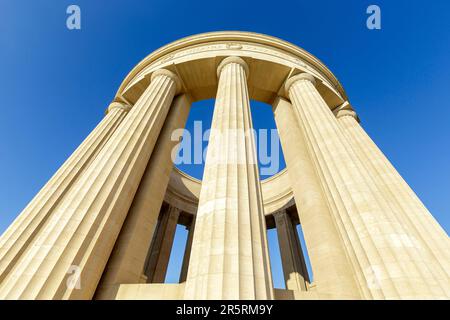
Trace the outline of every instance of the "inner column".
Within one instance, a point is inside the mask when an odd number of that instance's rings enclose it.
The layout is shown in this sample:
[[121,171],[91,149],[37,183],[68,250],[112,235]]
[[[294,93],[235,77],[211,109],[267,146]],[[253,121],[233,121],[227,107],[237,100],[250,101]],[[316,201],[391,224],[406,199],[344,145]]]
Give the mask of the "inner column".
[[289,214],[284,209],[273,214],[275,222],[279,243],[286,289],[300,291],[307,291],[307,283],[309,279],[305,261],[296,229]]
[[161,214],[151,247],[149,253],[148,263],[146,267],[145,274],[149,283],[164,283],[171,253],[177,225],[180,214],[180,210],[168,204],[168,208],[163,212]]
[[219,82],[203,179],[195,225],[195,229],[185,291],[185,299],[273,299],[272,281],[270,273],[263,205],[254,138],[252,132],[252,124],[247,84],[248,66],[240,57],[227,57],[218,67]]

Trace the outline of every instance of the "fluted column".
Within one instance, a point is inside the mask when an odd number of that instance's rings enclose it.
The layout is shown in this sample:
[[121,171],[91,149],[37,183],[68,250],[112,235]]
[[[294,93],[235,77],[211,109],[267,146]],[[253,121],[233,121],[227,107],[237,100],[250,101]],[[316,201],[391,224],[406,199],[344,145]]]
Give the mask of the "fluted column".
[[169,205],[166,211],[161,214],[148,256],[148,263],[145,270],[145,274],[149,283],[164,283],[168,266],[178,221],[180,213],[179,209]]
[[157,142],[135,196],[108,263],[96,294],[96,298],[108,298],[107,286],[124,283],[139,283],[144,269],[146,258],[154,232],[173,166],[172,151],[179,141],[172,140],[172,133],[176,130],[184,128],[185,123],[189,113],[191,102],[190,98],[185,94],[179,94],[174,100]]
[[300,291],[307,291],[307,283],[309,279],[303,254],[295,226],[292,222],[291,218],[284,209],[273,214],[275,222],[278,238],[285,282],[286,284],[286,289]]
[[22,254],[27,251],[31,242],[38,233],[40,229],[75,182],[91,163],[96,156],[123,120],[131,107],[120,102],[112,102],[108,108],[105,117],[65,162],[39,192],[3,234],[0,239],[0,284]]
[[[175,74],[166,70],[159,70],[153,73],[151,82],[127,116],[80,178],[74,184],[70,192],[58,205],[43,227],[40,233],[33,242],[27,255],[21,257],[1,284],[0,289],[0,297],[10,299],[88,299],[92,297],[139,184],[174,96],[179,88],[179,81]],[[75,269],[79,275],[79,286],[69,286],[66,281],[74,276],[69,273]]]
[[219,82],[200,196],[190,262],[185,290],[185,299],[273,299],[273,293],[268,254],[264,214],[254,138],[251,131],[252,125],[247,85],[248,67],[242,59],[235,57],[228,57],[220,64],[218,70]]
[[[398,213],[382,196],[380,191],[352,148],[333,114],[315,87],[315,78],[308,74],[301,74],[287,80],[286,89],[295,109],[300,126],[310,140],[309,145],[319,173],[327,192],[328,201],[344,242],[360,284],[366,298],[442,298],[446,295],[430,274],[430,270],[417,247],[409,245],[410,242],[415,243],[414,238],[398,218]],[[404,242],[405,237],[409,239],[409,243]]]
[[340,125],[343,129],[353,147],[356,154],[358,155],[388,201],[398,208],[401,213],[402,222],[411,230],[417,242],[411,244],[419,247],[424,255],[424,259],[434,271],[434,275],[450,297],[450,242],[449,237],[416,195],[382,152],[359,124],[357,116],[348,103],[346,103],[335,111],[336,116]]
[[195,216],[194,216],[190,225],[188,228],[188,236],[187,240],[184,254],[182,264],[179,281],[181,283],[186,281],[189,264],[191,252],[193,237],[195,229]]
[[346,253],[345,244],[340,236],[333,217],[332,209],[328,204],[324,187],[317,171],[314,159],[310,153],[307,136],[299,126],[293,106],[283,98],[277,98],[273,104],[274,116],[281,143],[291,185],[295,199],[298,213],[307,246],[313,274],[314,282],[318,290],[338,299],[354,299],[361,298],[360,290],[357,285],[352,266]]

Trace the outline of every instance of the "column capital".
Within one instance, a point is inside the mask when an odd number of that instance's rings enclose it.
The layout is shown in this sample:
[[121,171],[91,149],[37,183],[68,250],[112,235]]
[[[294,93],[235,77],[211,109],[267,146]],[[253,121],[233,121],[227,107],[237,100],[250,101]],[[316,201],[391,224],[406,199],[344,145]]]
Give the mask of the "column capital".
[[171,71],[166,69],[158,69],[151,74],[150,79],[152,82],[156,77],[160,76],[164,76],[168,77],[174,81],[176,85],[176,93],[180,93],[182,88],[182,84],[180,79],[178,75]]
[[274,218],[281,217],[287,215],[287,213],[286,209],[281,209],[279,210],[272,213],[272,214]]
[[354,110],[350,103],[347,101],[340,106],[334,109],[333,112],[337,119],[348,116],[353,117],[356,121],[360,122],[360,120],[357,114]]
[[244,69],[247,77],[249,76],[249,68],[246,62],[241,58],[237,56],[230,56],[226,58],[225,58],[219,65],[217,69],[217,77],[220,77],[221,72],[225,66],[229,64],[234,63],[241,65]]
[[114,102],[111,102],[106,111],[105,114],[108,114],[111,110],[116,109],[120,109],[126,112],[130,111],[132,107],[132,106],[129,105],[125,103],[117,101],[112,101]]
[[181,214],[182,210],[170,204],[168,204],[166,211],[169,215],[174,216],[179,216]]
[[314,86],[316,85],[316,81],[313,75],[312,75],[308,73],[300,73],[287,79],[287,80],[284,87],[285,87],[285,91],[287,96],[288,96],[290,87],[296,82],[302,80],[306,80],[311,82]]

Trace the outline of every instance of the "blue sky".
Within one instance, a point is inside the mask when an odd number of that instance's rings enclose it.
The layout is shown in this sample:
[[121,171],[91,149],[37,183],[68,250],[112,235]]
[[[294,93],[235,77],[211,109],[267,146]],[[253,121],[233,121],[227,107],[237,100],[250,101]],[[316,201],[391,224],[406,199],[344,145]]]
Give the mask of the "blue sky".
[[[0,89],[2,108],[0,119],[0,231],[1,233],[102,118],[104,111],[122,80],[132,67],[148,54],[162,45],[185,36],[207,31],[236,30],[260,32],[279,37],[302,47],[321,59],[341,81],[359,114],[365,129],[385,153],[445,229],[450,231],[450,124],[450,19],[450,2],[445,0],[425,1],[322,1],[207,1],[145,1],[41,0],[37,1],[1,0],[0,6]],[[82,30],[71,31],[66,28],[66,7],[71,4],[80,5],[82,13]],[[382,14],[382,30],[371,31],[366,28],[366,8],[371,4],[380,5]],[[267,106],[252,104],[255,126],[272,125]],[[212,113],[211,104],[203,103],[203,107],[195,105],[190,120],[199,119],[208,122]],[[198,176],[201,167],[187,169]]]

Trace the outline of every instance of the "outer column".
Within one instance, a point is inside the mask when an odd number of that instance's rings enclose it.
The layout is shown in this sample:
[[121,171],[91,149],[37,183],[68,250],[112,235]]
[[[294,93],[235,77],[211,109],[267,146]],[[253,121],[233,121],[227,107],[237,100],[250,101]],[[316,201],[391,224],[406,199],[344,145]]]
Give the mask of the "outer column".
[[445,294],[430,275],[430,271],[417,247],[409,245],[403,241],[405,235],[410,239],[415,239],[398,219],[398,212],[385,201],[372,178],[350,146],[343,132],[329,108],[316,89],[314,78],[308,74],[302,74],[289,79],[286,84],[286,89],[295,108],[300,125],[311,141],[310,146],[320,174],[327,189],[327,196],[335,214],[335,219],[344,240],[365,297],[370,298],[445,298]]
[[[450,240],[445,232],[393,166],[363,129],[358,122],[356,113],[351,108],[347,102],[335,112],[337,118],[340,125],[344,130],[355,151],[367,169],[374,178],[385,198],[398,208],[401,213],[402,220],[407,225],[414,235],[416,242],[409,245],[418,246],[423,254],[426,261],[434,271],[434,276],[445,290],[449,296],[450,286]],[[411,241],[409,238],[405,237],[404,241]]]
[[247,84],[248,67],[242,59],[235,57],[230,57],[223,60],[218,69],[219,81],[210,137],[196,220],[196,230],[194,236],[185,291],[185,299],[273,299],[273,293],[267,246],[266,230],[254,138],[251,131],[252,125]]
[[314,283],[319,291],[337,299],[346,298],[353,299],[362,298],[360,293],[353,270],[345,249],[345,244],[340,236],[333,217],[332,209],[328,204],[324,187],[316,169],[316,165],[308,147],[308,138],[300,128],[292,105],[282,98],[278,98],[273,105],[275,120],[279,134],[295,200],[311,263]]
[[119,102],[112,102],[108,108],[107,113],[105,117],[58,170],[4,233],[0,239],[0,284],[18,259],[29,247],[29,245],[61,200],[79,177],[86,169],[115,131],[119,124],[121,123],[131,107]]
[[[175,94],[179,88],[177,76],[166,70],[159,70],[153,73],[151,83],[136,103],[134,107],[82,176],[74,185],[71,191],[56,209],[32,244],[32,249],[18,261],[11,272],[3,281],[0,288],[0,297],[10,299],[88,299],[92,297],[129,208]],[[67,285],[67,279],[73,280],[73,274],[67,274],[75,270],[79,278],[79,286]]]
[[306,266],[296,230],[288,214],[287,214],[285,210],[274,213],[274,217],[282,261],[283,271],[287,289],[299,291],[307,291],[307,282],[309,282]]
[[173,139],[172,135],[176,130],[184,128],[185,123],[188,116],[191,103],[190,98],[184,93],[175,98],[156,145],[140,183],[132,204],[105,270],[103,277],[99,286],[104,288],[97,291],[96,298],[108,298],[107,292],[103,289],[111,285],[125,283],[139,283],[144,270],[146,258],[157,222],[163,200],[173,166],[172,151],[179,141]]

